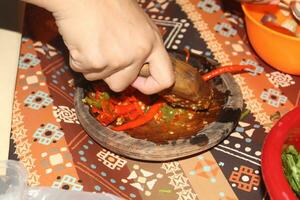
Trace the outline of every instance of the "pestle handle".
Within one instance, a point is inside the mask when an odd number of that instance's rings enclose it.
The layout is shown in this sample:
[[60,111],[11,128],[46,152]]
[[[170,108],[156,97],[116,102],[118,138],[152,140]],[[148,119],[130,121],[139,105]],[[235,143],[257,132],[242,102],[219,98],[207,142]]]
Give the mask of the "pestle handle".
[[[210,97],[210,88],[206,82],[201,78],[200,74],[197,69],[186,63],[171,56],[170,57],[170,58],[175,69],[175,84],[168,90],[166,90],[168,94],[172,94],[177,96],[178,97],[183,98],[189,100],[193,102],[198,102],[199,100],[206,99],[209,95]],[[150,72],[149,65],[148,63],[145,63],[140,71],[139,75],[143,77],[147,77],[150,76]]]
[[150,76],[150,74],[149,63],[145,63],[142,67],[139,73],[139,76],[146,77]]

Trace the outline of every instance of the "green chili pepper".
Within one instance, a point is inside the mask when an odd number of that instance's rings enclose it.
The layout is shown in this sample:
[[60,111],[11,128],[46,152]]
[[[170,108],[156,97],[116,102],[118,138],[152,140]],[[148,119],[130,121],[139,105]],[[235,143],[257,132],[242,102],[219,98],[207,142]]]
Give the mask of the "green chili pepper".
[[86,97],[82,100],[84,104],[85,102],[86,104],[94,106],[99,109],[101,108],[101,102],[91,98],[87,97]]
[[161,108],[161,111],[163,115],[164,116],[162,116],[164,120],[169,121],[170,121],[174,118],[175,114],[175,109],[174,109],[170,106],[166,104]]
[[100,94],[100,99],[103,100],[109,100],[110,99],[110,95],[106,92],[102,92],[101,96]]

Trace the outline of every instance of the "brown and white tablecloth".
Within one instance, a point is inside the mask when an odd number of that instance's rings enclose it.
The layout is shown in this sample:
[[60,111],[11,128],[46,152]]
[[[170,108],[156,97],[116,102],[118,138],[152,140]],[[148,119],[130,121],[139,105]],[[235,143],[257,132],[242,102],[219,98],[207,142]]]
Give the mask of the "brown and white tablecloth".
[[[10,154],[10,159],[20,160],[27,168],[29,175],[29,184],[33,186],[39,185],[78,191],[105,192],[111,193],[125,199],[190,200],[200,199],[207,200],[232,200],[236,199],[247,200],[265,199],[267,195],[261,175],[260,164],[261,149],[264,138],[272,126],[280,117],[299,103],[300,87],[300,78],[277,71],[266,64],[255,54],[248,41],[243,20],[240,16],[223,10],[218,0],[138,0],[141,5],[149,15],[162,30],[166,48],[174,50],[181,50],[185,47],[189,47],[193,51],[215,59],[222,64],[251,64],[257,68],[249,73],[234,75],[236,81],[241,88],[244,98],[244,109],[239,123],[234,132],[220,144],[206,152],[187,159],[172,162],[154,163],[136,161],[121,157],[95,143],[82,128],[75,113],[73,102],[74,93],[72,72],[66,62],[66,50],[55,45],[34,40],[30,35],[24,35],[22,42],[14,104]],[[227,4],[227,0],[222,3]]]

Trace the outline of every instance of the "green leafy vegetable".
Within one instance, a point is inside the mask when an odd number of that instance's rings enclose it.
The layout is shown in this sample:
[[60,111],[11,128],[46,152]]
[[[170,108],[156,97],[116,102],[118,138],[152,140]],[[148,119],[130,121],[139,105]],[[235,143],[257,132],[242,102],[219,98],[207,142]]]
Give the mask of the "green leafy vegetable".
[[284,149],[281,158],[282,156],[282,160],[284,171],[284,173],[291,187],[298,197],[300,197],[300,154],[297,150],[293,145],[289,145]]

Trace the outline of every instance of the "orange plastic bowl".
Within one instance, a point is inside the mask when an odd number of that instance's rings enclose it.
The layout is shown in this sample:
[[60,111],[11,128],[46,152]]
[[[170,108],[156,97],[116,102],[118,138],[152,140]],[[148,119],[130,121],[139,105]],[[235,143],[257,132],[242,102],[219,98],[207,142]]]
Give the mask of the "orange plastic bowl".
[[[300,38],[295,37],[286,35],[282,33],[275,31],[263,25],[260,21],[264,14],[268,12],[276,15],[279,23],[283,21],[285,17],[280,11],[278,7],[274,5],[263,5],[243,4],[242,7],[245,14],[245,19],[248,36],[251,44],[258,55],[266,62],[270,65],[279,70],[283,72],[291,74],[300,75]],[[299,25],[297,30],[300,31]]]

